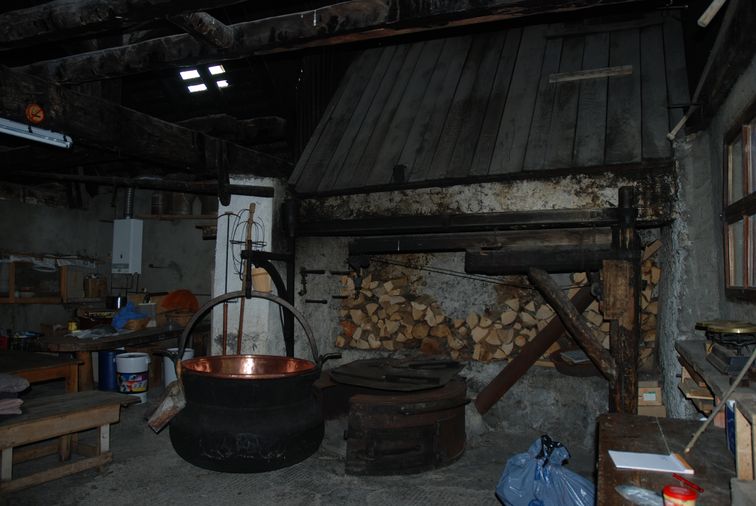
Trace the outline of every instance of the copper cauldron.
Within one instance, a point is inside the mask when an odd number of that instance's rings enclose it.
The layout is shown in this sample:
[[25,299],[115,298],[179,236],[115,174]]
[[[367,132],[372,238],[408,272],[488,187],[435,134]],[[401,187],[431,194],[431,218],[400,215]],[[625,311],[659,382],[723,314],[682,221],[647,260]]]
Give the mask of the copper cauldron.
[[[226,355],[196,358],[183,361],[178,368],[186,400],[186,406],[170,423],[170,438],[175,450],[182,458],[199,467],[224,472],[262,472],[289,466],[307,458],[318,449],[324,434],[323,414],[312,384],[320,377],[323,357],[318,357],[316,345],[310,328],[300,313],[287,302],[268,293],[252,292],[252,297],[262,298],[278,303],[293,313],[303,327],[314,357],[313,361],[298,358],[266,355]],[[212,300],[199,309],[182,333],[178,357],[182,356],[189,335],[196,322],[216,305],[231,299],[245,296],[242,292],[234,292]]]

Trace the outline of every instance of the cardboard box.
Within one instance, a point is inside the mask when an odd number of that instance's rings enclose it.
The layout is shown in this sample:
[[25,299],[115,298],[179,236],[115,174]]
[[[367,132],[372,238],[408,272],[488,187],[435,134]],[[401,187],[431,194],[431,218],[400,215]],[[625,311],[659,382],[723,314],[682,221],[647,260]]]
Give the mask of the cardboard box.
[[658,406],[663,404],[662,399],[662,393],[657,381],[639,381],[638,396],[638,406]]
[[667,417],[666,408],[664,405],[660,405],[652,406],[646,405],[642,406],[638,405],[638,415],[646,416],[663,417]]

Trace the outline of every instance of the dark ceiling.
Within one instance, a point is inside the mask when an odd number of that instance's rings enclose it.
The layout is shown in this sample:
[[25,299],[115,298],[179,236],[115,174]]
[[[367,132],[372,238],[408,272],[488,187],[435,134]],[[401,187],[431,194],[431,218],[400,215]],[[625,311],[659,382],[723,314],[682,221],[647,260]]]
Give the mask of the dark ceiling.
[[[668,0],[484,0],[477,2],[457,2],[446,0],[430,3],[405,0],[353,0],[341,3],[273,0],[257,1],[199,1],[172,2],[163,0],[56,0],[52,2],[9,0],[0,3],[0,33],[13,23],[13,15],[38,14],[56,6],[80,11],[86,6],[100,6],[103,21],[92,25],[56,28],[57,19],[48,20],[36,31],[14,39],[0,37],[0,65],[49,79],[50,75],[38,75],[48,61],[85,53],[97,54],[121,46],[132,47],[146,41],[168,41],[160,54],[147,51],[136,60],[146,71],[119,70],[118,77],[96,78],[73,83],[53,77],[68,89],[105,99],[171,123],[175,123],[239,145],[262,167],[269,162],[276,167],[268,173],[285,172],[292,167],[356,51],[367,46],[531,23],[547,17],[551,19],[580,20],[594,16],[615,16],[669,6]],[[87,131],[74,137],[75,149],[63,150],[0,135],[0,161],[6,166],[3,180],[38,184],[31,171],[96,177],[152,175],[175,173],[182,162],[173,163],[97,139],[89,143]],[[248,45],[253,37],[268,38],[259,50],[240,55],[239,48],[200,50],[202,65],[191,67],[191,54],[161,62],[165,52],[178,51],[166,37],[187,34],[173,16],[194,5],[228,27],[262,19],[259,35],[248,29],[241,42]],[[178,70],[198,67],[208,90],[190,94]],[[321,9],[330,13],[317,32],[308,33],[307,23],[296,24],[298,12],[319,13]],[[214,63],[223,63],[228,88],[218,89],[206,68]],[[14,94],[13,74],[0,79],[0,98]],[[202,179],[213,178],[215,167],[203,170],[186,166],[186,172]],[[65,132],[66,121],[53,117],[50,126]],[[7,99],[0,111],[0,117],[15,114]],[[119,5],[134,15],[112,15]],[[276,158],[254,158],[257,151]],[[51,117],[59,109],[50,105]]]

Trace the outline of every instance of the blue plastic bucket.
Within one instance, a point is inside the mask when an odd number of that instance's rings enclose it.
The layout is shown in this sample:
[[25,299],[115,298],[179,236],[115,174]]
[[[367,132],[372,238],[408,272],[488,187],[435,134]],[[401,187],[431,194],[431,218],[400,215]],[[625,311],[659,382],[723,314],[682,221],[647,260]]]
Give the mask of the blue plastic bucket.
[[125,352],[122,350],[104,350],[98,352],[98,389],[105,391],[118,391],[118,386],[116,374],[116,356],[121,353]]

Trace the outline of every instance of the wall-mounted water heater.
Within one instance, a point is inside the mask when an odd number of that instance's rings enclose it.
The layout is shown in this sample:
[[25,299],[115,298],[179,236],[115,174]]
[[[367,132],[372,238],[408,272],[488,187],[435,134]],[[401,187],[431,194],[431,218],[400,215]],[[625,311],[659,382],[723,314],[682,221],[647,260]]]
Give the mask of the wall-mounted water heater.
[[143,220],[127,218],[114,220],[112,258],[112,273],[117,274],[126,274],[141,273],[142,253]]

